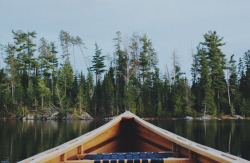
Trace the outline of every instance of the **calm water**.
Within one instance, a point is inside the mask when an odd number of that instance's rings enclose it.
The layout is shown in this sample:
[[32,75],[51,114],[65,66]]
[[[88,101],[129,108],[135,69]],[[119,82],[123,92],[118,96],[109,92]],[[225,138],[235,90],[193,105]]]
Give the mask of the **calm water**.
[[[96,128],[107,122],[105,121],[96,120],[90,121],[19,121],[5,120],[7,121],[0,120],[0,160],[3,162],[15,162],[26,158],[66,142]],[[151,123],[194,141],[216,149],[236,155],[244,158],[250,160],[250,120],[225,120],[219,121],[213,120],[205,121],[165,120],[163,121],[148,121]],[[231,136],[231,144],[228,143]]]

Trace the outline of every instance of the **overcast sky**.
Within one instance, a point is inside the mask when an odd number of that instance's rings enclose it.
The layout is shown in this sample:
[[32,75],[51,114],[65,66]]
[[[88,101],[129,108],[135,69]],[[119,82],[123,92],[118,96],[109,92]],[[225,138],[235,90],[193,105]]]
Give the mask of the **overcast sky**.
[[[44,37],[50,41],[54,41],[59,45],[58,35],[60,30],[68,31],[72,35],[78,35],[83,38],[87,48],[85,51],[86,55],[92,56],[94,51],[94,43],[97,42],[102,49],[104,55],[108,54],[112,55],[114,50],[113,39],[117,30],[121,31],[124,36],[131,36],[134,31],[140,34],[146,33],[151,40],[159,58],[159,64],[162,74],[164,74],[166,63],[171,70],[172,64],[172,54],[175,49],[179,57],[179,61],[182,71],[186,72],[189,80],[191,80],[190,70],[192,62],[191,53],[192,47],[195,51],[199,42],[204,40],[202,36],[210,30],[215,30],[219,36],[224,37],[224,42],[228,43],[222,49],[228,58],[234,53],[236,59],[243,56],[244,52],[250,49],[250,0],[151,0],[0,0],[0,43],[5,44],[9,42],[13,42],[11,30],[22,30],[26,32],[35,30],[38,34],[37,39]],[[86,70],[80,51],[76,51],[76,67],[81,70]]]

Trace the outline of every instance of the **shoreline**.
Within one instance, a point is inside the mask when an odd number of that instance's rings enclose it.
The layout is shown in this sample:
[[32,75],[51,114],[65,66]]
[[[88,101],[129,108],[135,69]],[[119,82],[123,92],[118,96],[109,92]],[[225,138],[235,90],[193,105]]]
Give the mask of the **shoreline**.
[[[25,117],[0,117],[0,120],[18,120],[22,121],[29,120],[37,120],[48,121],[52,120],[59,121],[65,121],[84,120],[89,120],[100,119],[108,121],[113,119],[115,117],[100,117],[92,118],[91,116],[85,117],[80,117],[72,115],[68,115],[67,117],[61,117],[63,118],[56,117],[38,116],[29,116],[29,115]],[[158,117],[151,117],[141,118],[147,121],[154,120],[250,120],[250,117],[243,117],[239,115],[232,116],[226,115],[224,115],[216,117],[212,117],[208,115],[209,116],[203,117],[205,116],[200,117],[192,118],[194,117],[187,116],[183,118],[169,117],[162,118]]]

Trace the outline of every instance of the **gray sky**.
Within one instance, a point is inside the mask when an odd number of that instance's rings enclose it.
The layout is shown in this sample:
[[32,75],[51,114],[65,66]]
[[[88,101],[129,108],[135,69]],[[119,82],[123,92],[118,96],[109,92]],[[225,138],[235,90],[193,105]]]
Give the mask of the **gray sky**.
[[[68,31],[72,35],[78,35],[83,38],[87,48],[85,51],[86,55],[91,56],[94,52],[94,43],[97,42],[102,49],[105,56],[108,52],[111,56],[114,50],[113,39],[117,30],[121,31],[124,36],[131,36],[134,31],[140,34],[146,33],[148,37],[152,40],[154,48],[158,54],[159,64],[162,74],[164,74],[166,63],[171,70],[172,64],[172,54],[175,49],[179,57],[179,61],[182,71],[186,73],[189,80],[191,80],[190,70],[192,62],[191,53],[192,47],[195,51],[199,42],[204,40],[202,36],[210,30],[216,30],[218,35],[224,38],[224,42],[228,43],[222,49],[229,59],[230,55],[235,54],[235,58],[238,62],[238,58],[243,56],[244,52],[250,49],[250,0],[143,0],[0,0],[0,43],[5,44],[12,41],[12,35],[11,30],[36,31],[38,34],[37,42],[42,36],[51,41],[55,41],[59,45],[58,35],[60,30]],[[82,54],[76,50],[76,67],[81,70],[86,68],[84,64]]]

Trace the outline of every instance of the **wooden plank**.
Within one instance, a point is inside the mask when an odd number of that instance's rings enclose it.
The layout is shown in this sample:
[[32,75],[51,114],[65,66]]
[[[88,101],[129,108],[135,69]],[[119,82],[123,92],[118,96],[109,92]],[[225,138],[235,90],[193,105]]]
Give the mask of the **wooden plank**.
[[112,139],[116,139],[116,138],[120,133],[120,127],[119,129],[120,122],[119,122],[112,127],[106,131],[97,136],[91,140],[83,144],[85,151],[84,149],[84,153],[87,153],[92,152],[92,151],[97,149],[97,148],[102,146],[103,145],[97,146],[102,143],[106,144],[105,143],[106,141],[110,141],[111,140],[112,142]]
[[161,149],[165,151],[167,150],[171,150],[172,146],[172,142],[165,138],[160,135],[157,134],[153,132],[147,128],[146,128],[143,126],[139,124],[137,124],[136,127],[136,134],[143,138],[144,138],[156,144],[160,144],[159,145],[164,147],[168,149]]

